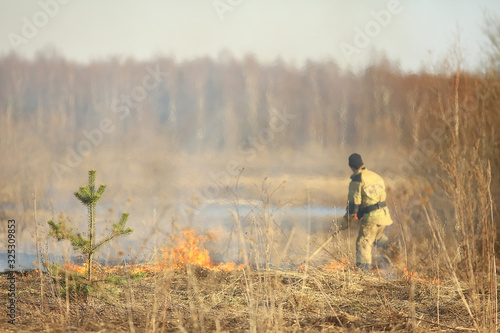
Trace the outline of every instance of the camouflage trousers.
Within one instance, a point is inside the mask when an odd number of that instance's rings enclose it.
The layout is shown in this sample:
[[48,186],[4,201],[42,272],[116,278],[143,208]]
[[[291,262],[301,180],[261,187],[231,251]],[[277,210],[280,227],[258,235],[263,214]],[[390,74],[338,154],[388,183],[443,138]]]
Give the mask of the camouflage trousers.
[[388,240],[387,236],[383,232],[386,226],[387,225],[379,225],[373,222],[367,221],[362,221],[359,232],[356,242],[356,265],[361,266],[366,266],[370,267],[372,264],[372,244],[380,247],[384,247]]

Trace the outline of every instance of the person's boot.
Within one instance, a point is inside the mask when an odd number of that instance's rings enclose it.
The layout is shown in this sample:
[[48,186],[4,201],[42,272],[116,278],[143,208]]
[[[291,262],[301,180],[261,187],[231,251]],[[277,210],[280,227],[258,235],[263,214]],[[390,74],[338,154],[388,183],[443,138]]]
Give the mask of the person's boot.
[[374,245],[377,247],[381,248],[385,250],[387,250],[389,242],[389,241],[388,237],[384,234],[382,234],[382,235],[379,239],[375,241]]

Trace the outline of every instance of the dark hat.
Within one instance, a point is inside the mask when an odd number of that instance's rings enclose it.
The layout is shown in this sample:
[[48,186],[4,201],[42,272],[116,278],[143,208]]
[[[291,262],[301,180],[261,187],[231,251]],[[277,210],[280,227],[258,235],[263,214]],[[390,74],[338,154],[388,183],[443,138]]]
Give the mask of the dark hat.
[[364,164],[360,155],[356,153],[354,153],[349,156],[349,163],[348,163],[351,168],[358,169],[362,166],[364,165]]

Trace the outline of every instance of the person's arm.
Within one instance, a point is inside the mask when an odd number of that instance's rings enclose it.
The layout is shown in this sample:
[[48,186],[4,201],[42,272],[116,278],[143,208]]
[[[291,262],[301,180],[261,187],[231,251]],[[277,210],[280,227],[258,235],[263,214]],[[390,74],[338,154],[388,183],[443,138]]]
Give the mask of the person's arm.
[[348,224],[354,220],[357,220],[357,214],[362,201],[361,196],[361,189],[362,185],[360,177],[354,177],[354,178],[349,185],[348,202],[346,210],[346,214],[344,215],[343,220],[341,224],[341,228],[342,230],[347,228]]
[[351,217],[352,215],[356,216],[359,210],[359,208],[362,202],[361,190],[362,188],[361,177],[361,173],[353,178],[349,185],[348,202],[348,213]]

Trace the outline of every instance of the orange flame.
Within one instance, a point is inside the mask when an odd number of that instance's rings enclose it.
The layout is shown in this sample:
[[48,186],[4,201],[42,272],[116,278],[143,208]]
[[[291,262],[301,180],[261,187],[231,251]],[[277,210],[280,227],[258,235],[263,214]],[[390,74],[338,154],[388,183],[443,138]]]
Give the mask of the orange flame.
[[245,268],[243,264],[238,266],[234,262],[215,264],[211,259],[208,250],[204,249],[204,244],[217,236],[213,233],[203,236],[194,237],[195,230],[183,230],[181,237],[173,239],[178,243],[174,248],[163,248],[162,250],[163,264],[166,264],[167,268],[182,268],[189,264],[200,266],[208,269],[222,271],[231,271]]
[[68,261],[63,264],[63,268],[68,271],[72,272],[76,272],[82,274],[86,274],[88,270],[88,263],[84,263],[82,266],[78,265],[75,264],[74,261],[70,260],[72,261]]
[[[94,267],[106,273],[115,274],[128,269],[132,274],[145,273],[153,273],[168,270],[184,268],[187,265],[196,265],[208,269],[216,271],[231,271],[244,269],[245,265],[238,265],[233,262],[224,262],[217,264],[212,261],[208,251],[204,248],[204,244],[216,237],[216,233],[211,233],[206,236],[194,236],[195,230],[184,230],[179,237],[173,239],[177,244],[172,248],[162,248],[162,260],[156,264],[145,264],[107,267],[96,264]],[[86,262],[81,266],[75,264],[71,261],[63,264],[63,268],[69,271],[82,274],[86,274],[88,269],[88,265]]]
[[203,236],[194,237],[194,230],[184,230],[181,237],[173,239],[178,243],[174,248],[162,248],[164,262],[171,265],[174,268],[184,267],[187,264],[192,264],[207,268],[211,268],[215,266],[211,259],[207,250],[203,248],[203,244],[212,238],[209,236],[201,237]]
[[341,270],[343,271],[347,269],[348,268],[347,257],[344,257],[341,262],[337,262],[335,261],[323,267],[323,270],[332,270],[336,271]]

